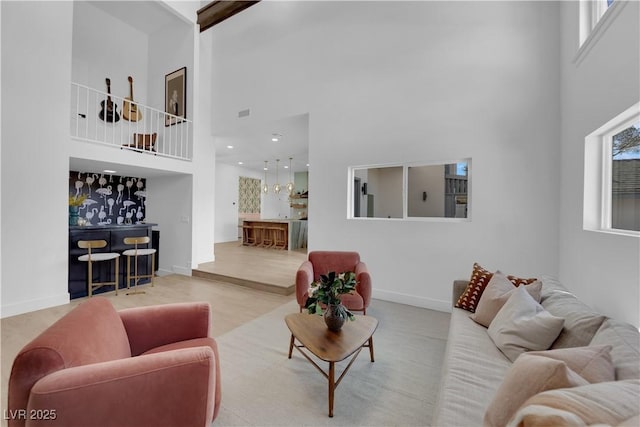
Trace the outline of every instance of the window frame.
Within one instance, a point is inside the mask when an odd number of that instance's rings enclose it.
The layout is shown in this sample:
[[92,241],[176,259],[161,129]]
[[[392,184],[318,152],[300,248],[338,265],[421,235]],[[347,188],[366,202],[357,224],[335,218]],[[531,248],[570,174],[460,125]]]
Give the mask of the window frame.
[[[375,164],[351,166],[348,167],[347,180],[348,187],[347,195],[348,199],[347,208],[347,220],[360,220],[369,221],[373,220],[394,221],[442,222],[450,222],[455,223],[472,221],[472,157],[468,156],[451,160],[439,161],[396,162],[395,163]],[[408,215],[408,169],[412,167],[442,165],[465,162],[467,165],[467,215],[465,218],[445,217],[420,217]],[[354,194],[355,190],[354,185],[355,171],[365,169],[387,168],[388,167],[402,167],[402,217],[358,217],[354,215]]]
[[640,102],[634,105],[605,124],[585,138],[584,181],[583,230],[631,236],[640,238],[640,231],[612,228],[612,177],[613,159],[612,152],[613,136],[626,129],[640,122]]
[[[578,29],[578,48],[575,56],[573,62],[576,66],[580,64],[600,38],[626,5],[629,1],[616,0],[602,12],[598,12],[597,8],[598,1],[606,3],[606,0],[600,0],[596,1],[590,0],[580,0],[579,6]],[[601,15],[597,20],[593,17],[600,13]]]

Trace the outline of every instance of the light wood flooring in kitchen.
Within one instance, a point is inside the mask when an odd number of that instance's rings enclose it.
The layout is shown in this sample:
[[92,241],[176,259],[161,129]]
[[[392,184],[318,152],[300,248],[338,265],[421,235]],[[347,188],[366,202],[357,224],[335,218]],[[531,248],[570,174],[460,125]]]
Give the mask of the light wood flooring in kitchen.
[[215,261],[201,264],[192,272],[193,276],[223,281],[234,284],[283,295],[289,295],[295,292],[295,278],[297,269],[307,257],[306,249],[292,251],[271,249],[247,246],[243,246],[240,241],[214,244]]

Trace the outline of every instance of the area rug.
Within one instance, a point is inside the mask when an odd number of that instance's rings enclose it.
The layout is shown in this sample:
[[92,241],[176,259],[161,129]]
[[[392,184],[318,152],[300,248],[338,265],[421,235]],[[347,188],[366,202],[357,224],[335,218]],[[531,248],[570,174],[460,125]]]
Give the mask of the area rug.
[[[382,301],[374,300],[367,314],[380,320],[374,336],[375,362],[370,361],[368,351],[362,351],[335,391],[334,418],[328,418],[328,392],[326,378],[295,349],[292,359],[288,359],[289,331],[284,321],[285,314],[299,312],[294,300],[217,338],[219,348],[222,380],[222,400],[220,413],[213,426],[429,426],[437,395],[450,314]],[[348,360],[336,365],[336,379],[347,365]],[[327,362],[317,361],[326,370]]]

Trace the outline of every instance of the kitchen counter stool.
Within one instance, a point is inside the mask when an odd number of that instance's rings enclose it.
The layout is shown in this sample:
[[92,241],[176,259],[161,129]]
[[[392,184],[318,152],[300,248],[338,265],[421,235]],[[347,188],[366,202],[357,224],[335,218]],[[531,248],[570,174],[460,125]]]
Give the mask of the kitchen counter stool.
[[[104,240],[80,240],[78,243],[78,247],[82,249],[87,249],[88,253],[78,257],[79,262],[80,261],[88,263],[88,272],[87,276],[88,280],[88,296],[92,298],[93,290],[105,286],[114,286],[116,295],[118,295],[119,256],[121,254],[115,253],[103,253],[105,252],[92,253],[92,249],[99,249],[107,246],[107,242]],[[115,270],[114,281],[97,282],[93,282],[93,262],[111,261],[109,260],[115,260]]]
[[[124,243],[128,245],[134,245],[134,249],[128,249],[123,252],[123,256],[127,256],[127,268],[126,279],[127,289],[130,289],[130,285],[132,278],[134,281],[134,290],[126,293],[127,295],[138,294],[144,294],[146,291],[138,291],[137,288],[138,280],[146,278],[150,278],[152,287],[154,286],[153,282],[155,267],[155,257],[156,249],[150,248],[138,248],[138,245],[148,244],[151,239],[147,236],[143,236],[139,237],[124,237]],[[138,256],[151,256],[151,274],[138,274]],[[134,257],[134,275],[131,274],[131,258]]]

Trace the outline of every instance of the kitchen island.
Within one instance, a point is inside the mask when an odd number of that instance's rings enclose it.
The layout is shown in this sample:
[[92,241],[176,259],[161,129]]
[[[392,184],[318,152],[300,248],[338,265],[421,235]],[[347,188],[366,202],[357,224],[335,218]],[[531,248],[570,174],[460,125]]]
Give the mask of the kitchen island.
[[262,219],[258,220],[243,220],[243,245],[279,249],[293,250],[307,247],[307,220],[283,219]]

